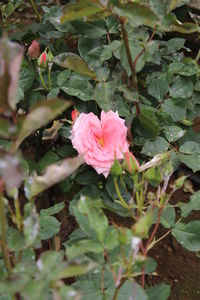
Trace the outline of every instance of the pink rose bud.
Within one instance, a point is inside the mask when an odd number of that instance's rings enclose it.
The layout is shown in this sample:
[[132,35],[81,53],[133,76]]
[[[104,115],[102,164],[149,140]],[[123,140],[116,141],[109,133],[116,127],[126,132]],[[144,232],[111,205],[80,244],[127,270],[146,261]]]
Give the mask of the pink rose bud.
[[34,59],[39,57],[40,53],[40,47],[39,43],[35,40],[34,39],[28,49],[28,52],[31,59]]
[[140,166],[137,160],[131,152],[126,152],[125,154],[124,152],[124,157],[123,166],[124,170],[125,170],[132,175],[134,175],[140,168]]
[[71,116],[73,123],[74,124],[77,118],[78,118],[80,114],[76,109],[72,111]]
[[45,50],[40,56],[38,60],[38,63],[40,67],[45,68],[47,63],[47,55]]

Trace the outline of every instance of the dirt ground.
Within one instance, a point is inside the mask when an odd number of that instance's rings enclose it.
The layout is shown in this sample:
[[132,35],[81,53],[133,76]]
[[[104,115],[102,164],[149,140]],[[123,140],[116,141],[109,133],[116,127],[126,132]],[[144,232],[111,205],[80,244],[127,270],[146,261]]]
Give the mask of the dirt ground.
[[[159,243],[150,251],[149,255],[155,258],[158,264],[156,271],[158,275],[149,277],[148,276],[147,281],[148,285],[154,285],[160,283],[165,283],[171,285],[171,295],[169,300],[200,300],[200,253],[191,252],[185,249],[169,234],[159,245]],[[171,203],[176,204],[178,201],[187,202],[190,195],[182,191],[178,191],[174,196]],[[186,220],[188,221],[192,219],[196,220],[200,220],[200,212],[195,212]],[[157,236],[161,236],[167,231],[161,226]]]

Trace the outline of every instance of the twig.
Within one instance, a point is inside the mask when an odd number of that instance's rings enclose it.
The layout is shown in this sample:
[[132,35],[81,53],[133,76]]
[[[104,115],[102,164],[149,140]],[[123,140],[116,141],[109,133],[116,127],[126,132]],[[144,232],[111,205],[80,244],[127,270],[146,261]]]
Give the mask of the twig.
[[42,18],[38,10],[37,5],[35,1],[36,0],[30,0],[32,6],[39,21],[40,23]]
[[116,287],[112,300],[116,300],[120,289],[125,282],[126,280],[126,278],[122,278],[119,285]]
[[153,39],[154,36],[156,32],[156,28],[154,28],[154,32],[153,30],[152,34],[147,42],[146,48],[144,47],[139,53],[136,57],[133,63],[134,70],[135,68],[136,70],[136,65],[138,60],[146,49],[150,43]]
[[[145,246],[143,254],[145,258],[146,257],[148,250],[149,246],[153,240],[155,236],[159,225],[162,212],[163,208],[163,205],[161,205],[159,209],[158,214],[157,220],[154,228],[149,239],[148,240],[146,245]],[[142,271],[142,286],[144,289],[145,281],[145,266],[143,266]]]
[[[127,29],[126,31],[125,20],[124,18],[120,18],[121,25],[122,29],[122,35],[124,40],[127,56],[128,60],[131,70],[131,86],[136,89],[136,92],[138,89],[137,82],[137,78],[135,69],[132,58],[129,41]],[[136,114],[139,115],[140,111],[139,103],[135,101],[134,103],[136,110]]]

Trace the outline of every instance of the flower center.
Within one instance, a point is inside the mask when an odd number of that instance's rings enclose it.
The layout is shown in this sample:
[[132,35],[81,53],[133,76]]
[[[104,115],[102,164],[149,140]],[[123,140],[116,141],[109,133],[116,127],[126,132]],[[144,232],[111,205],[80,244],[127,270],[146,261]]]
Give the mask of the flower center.
[[102,135],[101,137],[97,137],[97,140],[98,144],[102,147],[104,147],[105,143],[104,138]]

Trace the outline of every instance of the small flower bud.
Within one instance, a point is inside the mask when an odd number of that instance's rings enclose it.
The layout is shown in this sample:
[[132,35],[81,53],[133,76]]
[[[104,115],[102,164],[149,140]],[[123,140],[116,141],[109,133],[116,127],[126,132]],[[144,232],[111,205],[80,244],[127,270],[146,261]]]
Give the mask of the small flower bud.
[[40,56],[38,60],[38,63],[41,68],[46,68],[47,62],[47,58],[46,49]]
[[115,158],[113,165],[112,165],[110,170],[110,174],[114,176],[120,176],[122,173],[122,167],[118,160],[116,159]]
[[80,113],[79,114],[78,110],[75,109],[71,112],[71,116],[73,123],[73,125],[78,117],[79,117]]
[[28,49],[28,52],[31,59],[35,59],[39,57],[40,53],[40,47],[39,43],[35,40],[34,39]]
[[174,183],[176,188],[178,189],[183,188],[181,187],[185,184],[184,183],[188,176],[183,176],[181,177],[177,179],[176,179]]
[[140,166],[137,160],[131,152],[127,152],[125,153],[124,154],[123,169],[132,175],[134,175],[140,168]]

